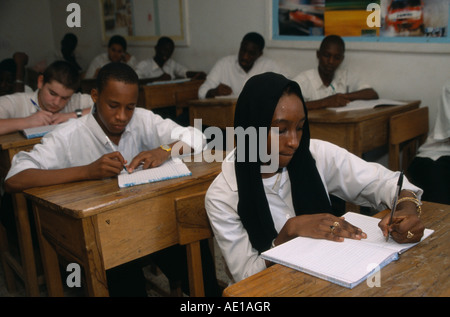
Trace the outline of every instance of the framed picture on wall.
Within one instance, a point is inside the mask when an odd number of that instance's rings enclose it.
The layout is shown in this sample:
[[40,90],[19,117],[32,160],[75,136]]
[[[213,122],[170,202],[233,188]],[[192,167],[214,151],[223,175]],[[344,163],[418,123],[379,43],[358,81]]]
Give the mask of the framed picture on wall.
[[99,0],[102,23],[102,29],[103,41],[107,42],[112,35],[121,35],[125,37],[128,43],[136,45],[154,45],[160,36],[168,36],[173,39],[177,46],[189,45],[187,25],[187,9],[186,0]]
[[[450,4],[448,0],[366,0],[362,1],[350,0],[271,0],[269,9],[271,22],[269,35],[271,43],[275,46],[286,46],[286,43],[321,41],[325,35],[334,34],[342,36],[346,42],[381,43],[396,43],[389,48],[401,47],[401,43],[415,44],[422,43],[450,44],[450,38],[448,33]],[[444,50],[449,50],[448,44]]]

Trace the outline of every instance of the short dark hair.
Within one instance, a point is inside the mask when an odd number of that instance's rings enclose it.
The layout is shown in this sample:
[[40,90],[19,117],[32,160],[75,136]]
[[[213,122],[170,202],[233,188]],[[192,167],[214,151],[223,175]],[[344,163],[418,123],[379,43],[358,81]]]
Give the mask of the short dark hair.
[[108,43],[108,48],[110,47],[114,44],[118,44],[122,46],[124,51],[128,50],[127,49],[127,43],[124,37],[123,37],[119,35],[115,35],[111,37]]
[[130,84],[134,84],[138,85],[139,81],[138,76],[132,67],[124,63],[116,62],[117,63],[112,62],[107,64],[101,68],[96,79],[96,84],[97,92],[100,93],[104,88],[109,80],[113,80]]
[[4,72],[3,71],[11,73],[15,79],[16,69],[16,64],[13,58],[7,58],[0,62],[0,71]]
[[72,90],[77,91],[80,85],[80,76],[78,71],[76,67],[69,63],[65,61],[55,61],[46,68],[43,74],[43,83],[49,83],[54,80],[60,83],[65,87]]
[[336,35],[327,35],[322,41],[319,50],[321,51],[331,44],[335,44],[341,46],[342,50],[345,51],[345,43],[343,39],[340,36]]
[[165,36],[161,37],[160,37],[157,42],[156,46],[161,46],[165,44],[169,44],[173,46],[175,46],[175,44],[173,40],[169,37]]
[[249,32],[251,33],[248,33],[243,37],[242,42],[250,42],[255,44],[259,47],[262,52],[265,46],[265,41],[263,37],[259,33],[253,32]]

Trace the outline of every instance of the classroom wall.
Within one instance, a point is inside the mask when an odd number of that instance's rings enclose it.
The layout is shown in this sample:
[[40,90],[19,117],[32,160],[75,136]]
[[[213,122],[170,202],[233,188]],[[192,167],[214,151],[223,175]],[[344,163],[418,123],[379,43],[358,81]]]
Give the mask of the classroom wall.
[[[19,0],[0,0],[0,59],[11,56],[14,51],[22,50],[30,54],[30,64],[36,63],[58,47],[62,36],[69,31],[75,33],[79,39],[78,50],[83,58],[82,64],[86,66],[92,58],[106,49],[101,37],[101,24],[99,16],[99,2],[92,0]],[[185,47],[177,47],[173,57],[191,69],[208,72],[216,61],[224,55],[237,53],[242,36],[249,31],[256,31],[264,34],[267,40],[267,4],[269,0],[187,0],[189,45]],[[436,114],[436,106],[443,82],[450,79],[450,57],[449,53],[419,52],[420,46],[411,45],[403,52],[353,49],[349,43],[344,64],[357,70],[362,79],[372,84],[382,98],[409,99],[422,99],[422,105],[430,106],[430,122],[432,127]],[[264,54],[274,59],[282,65],[288,76],[294,76],[298,73],[317,65],[315,54],[316,47],[306,44],[299,47],[266,47]],[[67,3],[77,2],[81,8],[81,28],[68,28],[65,22],[68,14],[66,11]],[[140,60],[152,57],[155,50],[150,46],[130,46],[128,50]],[[450,44],[438,44],[445,46],[448,52]]]

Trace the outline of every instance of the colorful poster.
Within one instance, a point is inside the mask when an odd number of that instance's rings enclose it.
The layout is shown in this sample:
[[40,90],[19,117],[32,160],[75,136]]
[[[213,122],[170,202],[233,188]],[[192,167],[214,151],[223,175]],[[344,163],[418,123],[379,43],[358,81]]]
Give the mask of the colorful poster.
[[335,34],[345,37],[375,37],[379,40],[385,37],[412,37],[416,38],[425,37],[438,37],[447,38],[449,18],[449,0],[441,0],[342,0],[275,0],[273,8],[278,11],[272,15],[277,20],[278,34],[273,35],[292,36],[302,38],[309,36],[325,36],[331,34]]

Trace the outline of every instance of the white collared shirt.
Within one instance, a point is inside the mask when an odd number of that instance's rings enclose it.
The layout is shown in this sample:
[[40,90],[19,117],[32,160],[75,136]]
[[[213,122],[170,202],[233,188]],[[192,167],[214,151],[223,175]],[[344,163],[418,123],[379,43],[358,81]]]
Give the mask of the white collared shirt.
[[112,149],[107,140],[106,135],[100,127],[92,114],[87,115],[77,119],[72,119],[58,127],[43,137],[40,144],[36,145],[31,152],[19,152],[13,159],[11,168],[6,178],[8,178],[26,169],[34,168],[39,169],[59,169],[90,164],[105,154],[118,150],[128,162],[141,152],[159,147],[162,144],[169,144],[178,140],[182,141],[194,149],[195,153],[202,152],[205,140],[202,132],[192,127],[182,127],[169,119],[164,119],[148,110],[141,108],[136,108],[133,116],[122,135],[116,150]]
[[170,75],[171,79],[182,78],[186,78],[187,76],[186,74],[188,70],[187,68],[170,58],[166,61],[161,69],[159,65],[155,62],[153,58],[145,60],[138,63],[136,67],[136,72],[138,75],[139,79],[152,78],[159,77],[165,73]]
[[296,76],[293,80],[299,84],[301,88],[303,96],[306,102],[309,101],[318,100],[339,93],[345,93],[357,91],[368,88],[371,86],[360,81],[358,77],[353,74],[350,75],[347,69],[343,68],[338,68],[335,73],[332,81],[328,87],[324,85],[321,79],[317,67],[303,72]]
[[427,157],[436,160],[443,156],[450,156],[450,81],[443,86],[441,97],[439,101],[435,124],[425,143],[420,147],[417,156],[420,157]]
[[[346,150],[328,142],[312,139],[310,145],[310,149],[325,188],[329,194],[333,194],[355,204],[369,206],[380,209],[384,209],[390,206],[394,195],[399,173],[390,171],[378,163],[369,163],[350,153]],[[211,185],[206,194],[205,206],[215,237],[235,282],[239,281],[261,271],[266,268],[265,261],[259,255],[257,250],[252,247],[247,232],[244,227],[237,212],[238,194],[234,165],[234,151],[232,151],[223,162],[222,171]],[[291,189],[288,172],[283,170],[278,181],[275,176],[270,179],[263,180],[266,195],[277,232],[279,232],[288,219],[295,216],[291,195]],[[423,191],[410,183],[405,177],[402,188],[414,191],[420,199]]]
[[231,87],[232,91],[232,95],[237,97],[240,93],[247,80],[253,76],[266,72],[282,73],[280,67],[273,61],[263,56],[261,56],[255,61],[253,66],[247,74],[239,64],[237,55],[231,55],[222,58],[216,63],[207,76],[206,80],[199,89],[198,95],[200,99],[204,99],[207,93],[210,89],[214,89],[221,83]]
[[[96,71],[112,61],[109,58],[108,53],[103,53],[98,55],[91,61],[91,62],[87,70],[84,79],[89,79],[94,78]],[[126,64],[135,69],[137,62],[136,58],[132,55]]]
[[[0,97],[0,118],[2,119],[23,118],[31,115],[38,111],[37,107],[33,103],[38,104],[38,94],[39,88],[33,92],[22,92]],[[74,93],[61,111],[61,113],[69,113],[73,112],[77,109],[83,109],[93,107],[93,102],[91,96],[88,94]]]

